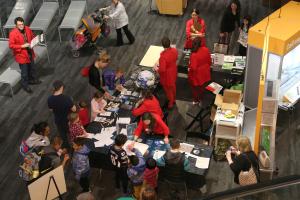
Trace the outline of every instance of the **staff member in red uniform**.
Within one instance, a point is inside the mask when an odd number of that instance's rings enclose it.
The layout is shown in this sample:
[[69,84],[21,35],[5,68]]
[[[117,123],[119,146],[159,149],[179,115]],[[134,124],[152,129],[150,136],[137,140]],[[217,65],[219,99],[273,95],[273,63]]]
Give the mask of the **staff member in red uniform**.
[[139,138],[143,131],[146,135],[154,135],[152,134],[164,135],[164,142],[167,144],[169,141],[168,137],[169,133],[170,132],[168,127],[164,122],[161,117],[155,114],[148,113],[144,113],[134,133],[134,139],[135,141]]
[[209,50],[207,47],[201,45],[201,40],[200,38],[196,38],[193,40],[192,51],[190,58],[190,62],[188,70],[188,79],[192,89],[193,100],[193,104],[199,104],[201,100],[203,95],[204,89],[204,84],[209,81],[211,80],[210,68],[211,64],[211,58]]
[[192,42],[196,37],[200,37],[202,41],[202,45],[204,46],[206,45],[205,38],[206,27],[205,22],[202,18],[199,17],[199,10],[197,9],[193,9],[191,16],[193,18],[186,22],[186,37],[185,46],[184,44],[185,49],[191,49],[192,47]]
[[161,52],[159,60],[159,67],[155,68],[158,72],[160,76],[160,83],[162,86],[164,90],[169,101],[168,106],[170,108],[172,108],[175,103],[176,99],[176,88],[177,70],[177,66],[176,62],[178,57],[178,53],[176,49],[177,48],[171,48],[170,45],[170,39],[166,37],[165,36],[162,40],[162,46],[164,47],[164,51]]
[[10,32],[9,37],[9,47],[13,50],[13,54],[15,58],[15,61],[18,63],[21,70],[21,80],[22,88],[28,93],[32,93],[32,91],[30,87],[29,88],[29,84],[39,84],[42,82],[36,78],[35,70],[34,65],[34,61],[35,55],[33,49],[30,48],[30,44],[31,40],[35,37],[32,31],[29,27],[24,25],[24,19],[20,17],[15,18],[15,23],[16,27]]
[[163,118],[163,113],[158,100],[157,99],[154,95],[152,95],[151,91],[147,90],[143,90],[142,93],[143,98],[137,104],[138,107],[133,110],[132,113],[134,116],[138,116],[142,115],[147,112],[156,114]]

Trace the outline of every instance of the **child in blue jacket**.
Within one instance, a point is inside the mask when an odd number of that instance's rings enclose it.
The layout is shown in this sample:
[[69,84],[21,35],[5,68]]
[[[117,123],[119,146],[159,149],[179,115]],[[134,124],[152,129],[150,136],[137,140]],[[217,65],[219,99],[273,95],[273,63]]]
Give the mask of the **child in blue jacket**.
[[129,165],[127,170],[127,174],[133,186],[133,195],[136,199],[140,199],[140,195],[143,183],[143,178],[146,165],[145,164],[145,160],[143,156],[140,151],[134,148],[131,151],[136,154],[134,155],[129,156]]
[[116,90],[121,91],[123,87],[124,82],[125,84],[124,71],[122,69],[118,68],[114,71],[110,69],[105,70],[104,73],[104,79],[105,85],[108,90],[108,92],[112,95]]
[[84,138],[76,137],[73,142],[73,147],[74,151],[72,161],[73,170],[75,174],[75,178],[79,181],[79,183],[82,188],[82,192],[89,192],[89,176],[90,168],[88,155],[90,151],[90,149],[85,145],[84,144]]

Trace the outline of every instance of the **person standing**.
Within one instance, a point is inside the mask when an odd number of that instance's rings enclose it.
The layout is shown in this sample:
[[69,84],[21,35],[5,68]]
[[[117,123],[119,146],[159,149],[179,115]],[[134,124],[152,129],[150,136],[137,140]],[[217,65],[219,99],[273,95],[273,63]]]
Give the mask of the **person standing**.
[[53,111],[55,120],[55,123],[57,127],[57,129],[60,135],[63,140],[63,145],[61,145],[65,148],[70,148],[70,145],[68,139],[69,128],[68,123],[68,115],[70,111],[74,112],[76,111],[76,107],[70,97],[63,94],[64,90],[64,85],[62,81],[56,80],[53,84],[54,93],[48,98],[48,108]]
[[248,32],[250,28],[251,24],[251,17],[249,16],[245,16],[243,19],[243,23],[241,25],[240,29],[240,33],[238,41],[239,45],[239,55],[241,56],[245,56],[247,55],[248,37]]
[[177,70],[177,65],[178,51],[174,48],[170,47],[170,40],[168,37],[164,37],[161,42],[164,49],[165,50],[161,52],[159,60],[159,66],[155,68],[158,72],[160,76],[160,83],[162,86],[165,92],[169,102],[168,103],[168,108],[172,108],[174,106],[176,99],[176,90]]
[[204,84],[209,81],[210,81],[211,77],[210,71],[211,61],[210,53],[208,48],[204,46],[201,45],[201,39],[196,37],[193,41],[193,45],[192,52],[190,58],[190,63],[188,69],[188,78],[192,91],[193,100],[193,104],[198,104],[201,102],[204,90]]
[[111,95],[106,91],[104,79],[103,69],[107,67],[110,61],[110,57],[106,52],[102,52],[99,57],[89,68],[89,83],[90,89],[89,87],[90,92],[90,96],[93,96],[95,93],[100,91],[102,93],[107,97],[111,97]]
[[193,9],[191,16],[192,18],[187,21],[186,24],[186,39],[184,47],[186,49],[191,49],[192,47],[192,42],[196,37],[200,37],[202,41],[202,45],[205,46],[206,42],[205,41],[205,37],[206,27],[205,22],[199,15],[199,10],[197,9]]
[[34,61],[35,55],[33,49],[30,48],[30,43],[34,37],[34,35],[32,31],[29,27],[24,25],[24,20],[22,17],[18,17],[14,20],[16,27],[10,32],[9,37],[9,48],[11,48],[16,62],[18,63],[21,70],[21,83],[22,87],[27,93],[31,93],[33,92],[31,88],[30,89],[29,84],[39,84],[42,82],[36,77],[36,73],[34,65]]
[[106,18],[104,19],[111,19],[113,24],[113,26],[116,30],[117,34],[117,42],[116,46],[121,46],[124,44],[123,41],[121,29],[123,29],[124,32],[129,41],[129,44],[133,44],[135,40],[134,36],[128,28],[128,23],[129,23],[127,14],[124,6],[122,2],[119,1],[121,0],[112,0],[112,2],[111,6],[105,8],[101,8],[100,11],[103,10],[107,10],[109,11],[109,15],[104,17]]
[[221,21],[220,34],[220,42],[226,44],[230,44],[232,35],[232,32],[234,32],[236,25],[236,23],[239,28],[240,26],[240,4],[239,0],[231,0],[230,4],[229,5],[224,13]]

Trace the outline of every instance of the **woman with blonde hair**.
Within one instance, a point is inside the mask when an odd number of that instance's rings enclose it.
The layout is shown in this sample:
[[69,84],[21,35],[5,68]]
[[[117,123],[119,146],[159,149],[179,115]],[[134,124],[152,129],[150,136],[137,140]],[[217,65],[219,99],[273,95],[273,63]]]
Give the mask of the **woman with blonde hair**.
[[257,157],[255,153],[252,149],[250,139],[246,136],[240,136],[236,141],[236,148],[232,147],[226,152],[226,157],[230,167],[234,174],[234,179],[235,183],[240,184],[239,181],[239,176],[241,172],[249,171],[251,167],[253,167],[256,177],[258,183],[259,181],[259,176],[260,178],[259,169],[259,162]]

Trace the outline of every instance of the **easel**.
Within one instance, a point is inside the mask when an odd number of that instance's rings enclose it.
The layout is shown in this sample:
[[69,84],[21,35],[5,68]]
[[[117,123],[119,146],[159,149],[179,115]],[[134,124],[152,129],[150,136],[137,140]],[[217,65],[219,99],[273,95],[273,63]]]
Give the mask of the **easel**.
[[53,175],[49,177],[49,179],[46,195],[45,200],[47,200],[49,190],[50,186],[51,180],[53,180],[56,190],[58,194],[59,199],[62,200],[63,200],[60,192],[58,188],[57,184]]

